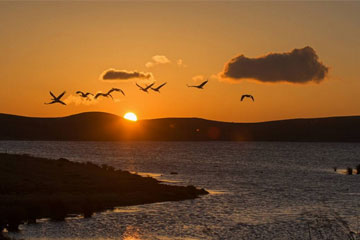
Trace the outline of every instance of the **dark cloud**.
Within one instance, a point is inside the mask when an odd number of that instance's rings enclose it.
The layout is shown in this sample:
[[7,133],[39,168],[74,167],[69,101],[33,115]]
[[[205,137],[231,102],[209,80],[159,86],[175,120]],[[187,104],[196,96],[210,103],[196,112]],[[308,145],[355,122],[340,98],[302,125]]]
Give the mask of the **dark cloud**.
[[262,57],[256,58],[248,58],[243,55],[238,56],[232,59],[226,64],[223,72],[221,73],[222,77],[229,78],[234,80],[249,79],[249,78],[258,80],[262,82],[280,82],[301,83],[314,82],[318,83],[324,79],[328,72],[328,67],[319,62],[318,57],[314,49],[309,46],[301,49],[295,49],[288,53],[272,53]]
[[143,72],[133,71],[121,70],[109,69],[104,72],[101,77],[102,80],[126,80],[134,78],[144,79],[148,79],[152,78],[152,74],[148,72],[147,73]]

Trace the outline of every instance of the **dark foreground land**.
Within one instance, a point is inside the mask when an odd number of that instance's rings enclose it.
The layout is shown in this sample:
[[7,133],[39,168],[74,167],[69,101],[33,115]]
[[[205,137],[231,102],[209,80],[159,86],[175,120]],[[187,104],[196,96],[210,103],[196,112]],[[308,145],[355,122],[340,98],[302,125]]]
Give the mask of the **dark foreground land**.
[[308,142],[360,142],[360,116],[336,117],[304,119],[295,119],[254,123],[235,123],[214,121],[197,118],[170,118],[143,120],[136,122],[130,122],[116,115],[99,112],[87,112],[66,117],[52,118],[45,118],[25,117],[6,114],[0,114],[0,140],[56,140],[61,141],[65,140],[86,141],[122,141],[126,140],[147,141],[285,141]]
[[53,160],[22,155],[0,153],[0,240],[2,231],[5,227],[8,231],[17,231],[20,223],[35,223],[38,218],[49,218],[53,220],[62,220],[70,214],[81,214],[89,218],[94,212],[112,208],[116,206],[123,206],[168,201],[175,201],[195,198],[208,192],[203,189],[198,189],[192,186],[172,186],[163,184],[154,178],[144,177],[121,170],[116,170],[112,167],[106,165],[98,166],[92,163],[78,163],[63,159]]

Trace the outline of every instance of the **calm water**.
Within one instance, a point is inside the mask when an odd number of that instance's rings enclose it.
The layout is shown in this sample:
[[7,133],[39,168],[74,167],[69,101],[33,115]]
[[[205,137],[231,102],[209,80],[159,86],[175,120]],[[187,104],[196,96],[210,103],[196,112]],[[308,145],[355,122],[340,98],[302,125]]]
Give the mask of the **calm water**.
[[[39,224],[21,227],[21,233],[12,236],[25,239],[186,239],[310,239],[310,234],[312,239],[347,239],[342,232],[347,231],[346,226],[337,220],[342,219],[347,221],[352,229],[356,231],[360,214],[360,175],[350,176],[333,172],[333,166],[343,169],[360,164],[360,144],[344,143],[248,143],[222,142],[48,142],[2,141],[0,145],[0,152],[17,153],[27,153],[32,155],[53,158],[63,157],[75,161],[89,161],[108,164],[118,168],[144,174],[153,174],[156,178],[167,181],[171,184],[186,185],[190,184],[210,190],[212,194],[197,199],[178,202],[170,202],[118,208],[114,211],[98,213],[88,220],[78,217],[70,218],[63,222],[43,221]],[[170,175],[174,170],[179,175]]]

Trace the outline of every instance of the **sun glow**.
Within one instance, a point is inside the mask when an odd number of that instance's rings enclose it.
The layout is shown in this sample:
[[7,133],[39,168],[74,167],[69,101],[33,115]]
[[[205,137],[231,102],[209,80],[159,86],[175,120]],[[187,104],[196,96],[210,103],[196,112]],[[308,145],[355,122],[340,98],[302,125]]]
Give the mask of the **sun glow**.
[[125,119],[132,121],[137,121],[137,117],[136,114],[135,114],[131,112],[127,112],[124,116]]

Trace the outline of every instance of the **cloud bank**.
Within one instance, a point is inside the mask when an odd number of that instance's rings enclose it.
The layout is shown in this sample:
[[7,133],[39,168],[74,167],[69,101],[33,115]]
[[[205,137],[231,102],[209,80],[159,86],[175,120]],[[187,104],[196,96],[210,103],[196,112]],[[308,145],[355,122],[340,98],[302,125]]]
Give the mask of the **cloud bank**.
[[109,69],[104,72],[101,77],[102,80],[123,80],[136,79],[134,78],[141,79],[149,79],[153,78],[152,73],[148,72],[131,71],[123,70]]
[[235,81],[239,81],[243,79],[255,79],[262,82],[271,82],[273,83],[278,82],[301,83],[315,82],[318,83],[325,79],[329,68],[319,61],[318,57],[314,49],[308,46],[301,49],[295,49],[287,53],[272,53],[262,57],[256,58],[250,58],[240,55],[232,59],[227,63],[225,64],[224,71],[219,75],[223,78],[227,78]]

